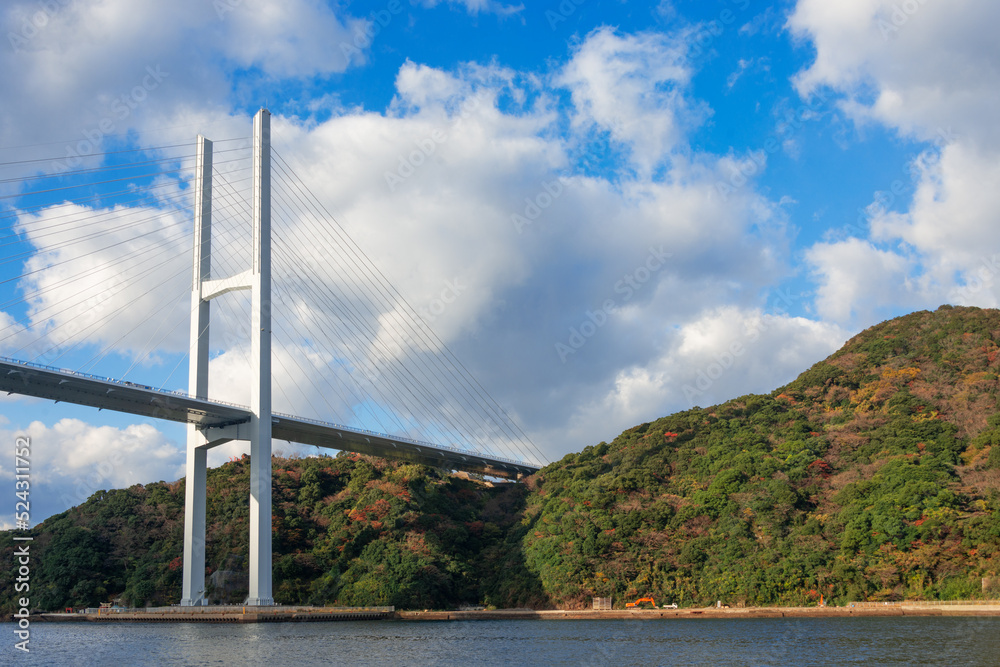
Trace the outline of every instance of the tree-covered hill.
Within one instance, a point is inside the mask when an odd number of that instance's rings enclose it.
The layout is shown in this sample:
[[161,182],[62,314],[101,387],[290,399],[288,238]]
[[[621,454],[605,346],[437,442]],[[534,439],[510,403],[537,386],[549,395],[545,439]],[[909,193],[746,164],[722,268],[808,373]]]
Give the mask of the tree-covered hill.
[[[485,602],[497,606],[544,606],[549,604],[535,577],[525,568],[520,544],[525,530],[521,523],[528,488],[512,483],[490,485],[414,465],[345,453],[334,457],[272,458],[274,597],[280,604],[393,605],[402,608],[428,608]],[[96,493],[83,504],[51,518],[33,530],[31,604],[42,609],[89,606],[117,598],[132,606],[177,603],[181,594],[184,494],[184,480],[170,484],[162,482]],[[240,603],[247,594],[250,458],[245,457],[208,471],[206,566],[208,597],[213,601]],[[0,539],[7,575],[0,584],[0,600],[9,607],[14,597],[13,532],[7,531]]]
[[[618,608],[628,599],[648,595],[682,604],[799,604],[826,601],[997,597],[1000,592],[982,584],[1000,573],[1000,311],[945,306],[934,312],[919,312],[869,328],[788,385],[766,395],[748,395],[714,407],[693,409],[629,429],[612,442],[592,445],[549,466],[522,484],[491,485],[421,467],[356,455],[274,460],[274,596],[279,602],[354,605],[391,604],[401,608],[441,608],[464,604],[580,607],[594,595],[612,595]],[[132,604],[176,602],[180,597],[183,488],[182,480],[103,492],[34,528],[32,604],[53,609],[121,598]],[[247,457],[209,471],[207,562],[210,599],[239,601],[246,592],[249,461]],[[0,581],[0,601],[13,601],[12,532],[0,533],[0,547],[9,576]]]
[[983,594],[982,578],[1000,575],[1000,383],[1000,311],[944,306],[935,312],[919,312],[872,327],[850,340],[842,349],[772,394],[744,396],[712,408],[697,408],[630,429],[615,439],[564,457],[531,480],[526,520],[534,524],[524,540],[529,569],[537,573],[548,596],[564,604],[583,604],[595,593],[619,599],[651,594],[659,599],[703,603],[718,599],[745,604],[803,604],[823,596],[828,600],[969,598]]

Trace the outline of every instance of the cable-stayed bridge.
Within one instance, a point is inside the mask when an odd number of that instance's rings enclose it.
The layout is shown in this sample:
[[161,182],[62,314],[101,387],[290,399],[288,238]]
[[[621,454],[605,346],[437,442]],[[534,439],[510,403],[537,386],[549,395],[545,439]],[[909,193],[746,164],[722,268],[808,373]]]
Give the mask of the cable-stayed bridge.
[[[202,432],[234,434],[233,440],[247,439],[238,437],[240,425],[249,423],[251,414],[248,406],[192,397],[186,392],[170,391],[119,380],[0,357],[0,391],[13,393],[193,425]],[[276,412],[272,412],[272,439],[402,460],[430,466],[509,478],[532,474],[539,466],[496,455],[487,455],[465,449],[434,444],[414,439]]]
[[[16,248],[1,263],[23,262],[22,270],[0,283],[17,281],[23,295],[0,306],[24,311],[0,330],[0,387],[2,391],[187,424],[187,441],[183,605],[205,604],[206,450],[230,441],[248,441],[251,460],[249,605],[271,605],[271,439],[400,459],[411,462],[513,479],[537,471],[546,460],[530,440],[351,239],[271,145],[270,113],[263,108],[254,118],[254,135],[235,147],[216,151],[213,142],[199,135],[193,156],[149,157],[147,153],[188,146],[159,146],[130,161],[129,150],[101,154],[108,164],[92,168],[60,165],[56,172],[15,180],[31,186],[24,192],[0,196],[0,200],[48,197],[50,201],[1,213],[14,230],[0,244]],[[186,322],[190,332],[170,375],[157,387],[127,379],[132,372],[160,364]],[[188,362],[188,391],[163,389],[186,358]],[[221,380],[227,400],[209,398],[210,367]],[[130,363],[116,378],[94,375],[93,369]],[[308,418],[274,410],[274,398],[289,410],[312,412]],[[61,359],[86,359],[73,370],[55,367]],[[227,398],[248,390],[245,403]],[[193,248],[193,261],[177,260]]]

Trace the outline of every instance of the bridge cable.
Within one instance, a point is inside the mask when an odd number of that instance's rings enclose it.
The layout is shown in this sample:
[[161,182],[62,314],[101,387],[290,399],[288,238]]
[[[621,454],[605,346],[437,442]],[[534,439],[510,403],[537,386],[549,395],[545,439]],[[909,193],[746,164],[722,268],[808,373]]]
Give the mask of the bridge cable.
[[[461,378],[463,370],[465,377],[461,385],[468,396],[471,388],[473,392],[480,394],[480,400],[486,404],[480,404],[480,409],[487,409],[486,415],[493,413],[489,420],[493,426],[499,427],[502,431],[506,431],[511,438],[510,444],[519,450],[524,451],[518,443],[519,441],[528,444],[530,449],[534,450],[541,461],[545,460],[538,450],[510,417],[477,381],[470,382],[468,370],[457,359],[448,347],[439,339],[431,333],[432,339],[427,338],[429,330],[425,330],[426,324],[422,327],[415,327],[411,324],[411,330],[415,329],[419,336],[426,342],[430,340],[437,343],[436,347],[431,343],[430,348],[438,347],[445,350],[453,367],[459,372]],[[388,287],[388,291],[395,294],[394,303],[404,305],[409,309],[411,318],[419,318],[408,303],[400,296],[398,292],[373,265],[371,261],[349,236],[344,235],[348,243],[354,247],[357,254],[365,259],[368,265],[367,270],[373,277],[376,282]],[[278,167],[283,169],[287,164],[280,155],[276,153]],[[296,187],[309,190],[296,176]],[[519,437],[511,430],[512,426],[522,433]],[[318,201],[310,191],[311,200]],[[327,211],[326,215],[336,223]],[[289,166],[287,169],[294,175]],[[338,224],[333,231],[337,231]],[[311,205],[315,208],[315,204]]]
[[[289,261],[289,265],[303,283],[304,287],[308,289],[321,301],[340,314],[340,321],[353,326],[358,337],[370,339],[371,345],[382,348],[387,358],[392,358],[392,354],[385,346],[383,339],[368,324],[376,314],[368,308],[370,317],[366,318],[357,311],[354,301],[367,302],[363,299],[339,299],[320,295],[329,292],[329,288],[324,292],[309,275],[302,275],[298,269],[299,262]],[[424,402],[420,398],[423,392],[418,392],[415,396],[409,383],[399,375],[400,370],[390,363],[385,365],[389,373],[395,376],[400,386],[417,399],[418,404]],[[380,365],[377,355],[374,360],[368,357],[368,363],[355,361],[360,370],[371,363],[377,370]],[[425,403],[420,411],[426,413],[434,413]],[[459,428],[452,422],[451,428],[456,429],[454,433],[461,433],[463,429]],[[282,249],[282,242],[279,234],[277,237],[279,253]],[[401,370],[413,374],[404,365]],[[389,383],[388,387],[395,387],[395,383]],[[299,208],[301,218],[305,215]],[[420,382],[416,380],[416,386],[421,386]],[[396,392],[397,401],[400,395]],[[401,401],[405,406],[407,401]],[[315,339],[322,340],[322,336]]]
[[[222,198],[229,199],[235,196],[225,179],[220,173],[221,186],[217,189],[221,191]],[[249,205],[245,198],[239,198],[236,205],[241,207],[244,213],[249,217]],[[272,354],[272,360],[279,364],[286,375],[291,376],[279,357],[275,358]],[[304,376],[308,377],[308,376],[298,363],[293,354],[290,356]],[[313,410],[317,410],[310,400],[301,390],[299,391]],[[324,397],[324,400],[333,412],[339,417],[340,413]],[[280,383],[275,383],[279,385],[279,389],[290,406],[295,405],[290,402],[285,393],[280,387]],[[250,313],[244,310],[245,319],[246,323],[250,321]],[[276,325],[281,326],[281,321],[275,318],[272,321],[272,326]],[[231,275],[234,275],[233,270],[231,266],[225,267],[229,270]],[[319,395],[323,397],[323,393],[314,385]],[[241,350],[246,357],[246,355],[242,345]],[[349,405],[348,401],[344,400],[344,405]],[[277,302],[272,297],[272,304]],[[274,315],[274,311],[272,309],[272,316]],[[215,253],[213,253],[213,258],[215,258]],[[228,265],[228,261],[224,263]],[[212,187],[214,191],[216,188]]]
[[[441,377],[439,373],[439,371],[433,371],[433,368],[431,368],[431,370],[439,382],[441,381]],[[369,309],[369,313],[373,315],[375,314],[373,313],[372,313]],[[361,281],[361,284],[364,285],[364,283],[365,282]],[[438,385],[438,388],[441,389],[441,387],[442,386]],[[308,218],[306,218],[306,222],[308,222]],[[469,429],[472,430],[476,430],[473,428]],[[385,297],[383,294],[383,299],[385,299]],[[380,339],[376,337],[376,340]],[[405,369],[405,365],[404,363],[404,367]],[[468,428],[468,423],[467,426]]]
[[[351,300],[329,299],[321,295],[321,291],[313,279],[307,274],[303,275],[298,268],[299,262],[293,260],[288,262],[288,270],[292,271],[302,282],[304,287],[316,297],[317,301],[321,301],[340,314],[340,318],[332,320],[331,325],[339,329],[338,321],[348,324],[354,322],[356,334],[366,339],[361,330],[365,328],[366,319],[360,316],[351,304]],[[395,376],[400,386],[413,395],[412,391],[404,379],[399,376],[399,372],[390,363],[387,370]],[[351,355],[353,362],[361,372],[365,373],[364,368],[369,365],[374,366],[376,371],[385,373],[378,370],[379,364],[368,359],[368,364]],[[276,265],[280,267],[282,254],[285,250],[283,241],[280,235],[280,231],[275,237],[278,261]],[[385,347],[380,338],[373,330],[367,329],[373,344]],[[401,398],[399,394],[395,392],[396,383],[387,383],[393,390],[397,400]],[[313,336],[314,341],[323,341],[323,336]],[[281,205],[279,197],[278,203],[279,211],[279,222]],[[342,300],[347,302],[346,308],[341,306]],[[369,382],[375,387],[374,383],[369,377]],[[288,250],[289,254],[295,254]],[[406,401],[400,401],[405,405]]]

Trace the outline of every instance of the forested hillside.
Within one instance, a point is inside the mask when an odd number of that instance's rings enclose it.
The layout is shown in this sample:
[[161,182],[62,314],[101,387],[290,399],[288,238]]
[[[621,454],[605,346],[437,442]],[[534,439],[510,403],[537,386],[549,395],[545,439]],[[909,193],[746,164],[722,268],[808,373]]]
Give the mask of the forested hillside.
[[[610,443],[593,444],[550,465],[524,483],[492,485],[420,467],[354,455],[297,459],[274,458],[274,596],[279,602],[352,605],[391,604],[401,608],[442,608],[465,604],[547,607],[588,605],[592,595],[612,595],[618,608],[629,598],[648,595],[682,604],[799,604],[826,601],[1000,597],[983,579],[1000,575],[1000,311],[945,307],[888,321],[859,334],[836,353],[772,394],[744,396],[715,407],[697,408],[630,429]],[[183,480],[102,492],[34,529],[32,601],[45,609],[119,599],[131,604],[176,602],[180,597],[183,485]],[[239,601],[246,592],[249,458],[209,471],[207,559],[211,599]],[[7,576],[0,584],[0,601],[12,601],[12,532],[0,534]]]
[[[276,602],[352,605],[394,605],[401,608],[431,608],[484,601],[497,606],[539,606],[547,603],[537,580],[524,567],[519,545],[526,529],[520,524],[528,488],[515,482],[494,486],[441,473],[433,469],[352,454],[331,457],[272,459],[274,595]],[[161,483],[96,493],[86,503],[47,520],[33,531],[32,603],[43,609],[84,606],[117,598],[132,606],[177,603],[181,594],[184,482]],[[208,472],[206,565],[209,600],[240,603],[247,594],[250,458],[246,456]],[[9,530],[0,539],[8,571],[0,595],[5,604],[13,599],[12,534]]]
[[773,394],[745,396],[711,408],[698,408],[635,427],[608,444],[593,445],[550,466],[531,481],[526,520],[533,524],[524,542],[530,571],[537,572],[548,595],[562,603],[582,604],[594,593],[626,598],[651,593],[665,600],[704,603],[719,599],[750,604],[802,604],[824,598],[834,601],[916,598],[968,598],[983,594],[982,577],[997,576],[1000,564],[1000,413],[998,409],[1000,318],[999,311],[944,307],[934,313],[922,312],[880,324],[853,338],[839,351]]

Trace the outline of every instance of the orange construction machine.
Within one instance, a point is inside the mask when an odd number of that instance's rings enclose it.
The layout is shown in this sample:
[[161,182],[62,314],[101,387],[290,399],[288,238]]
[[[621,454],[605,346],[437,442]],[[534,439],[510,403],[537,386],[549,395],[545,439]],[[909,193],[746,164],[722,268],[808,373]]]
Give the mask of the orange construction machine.
[[646,602],[650,603],[654,608],[656,607],[654,599],[651,597],[643,597],[645,598],[640,598],[633,602],[626,603],[626,608],[633,608],[638,607],[641,603]]

